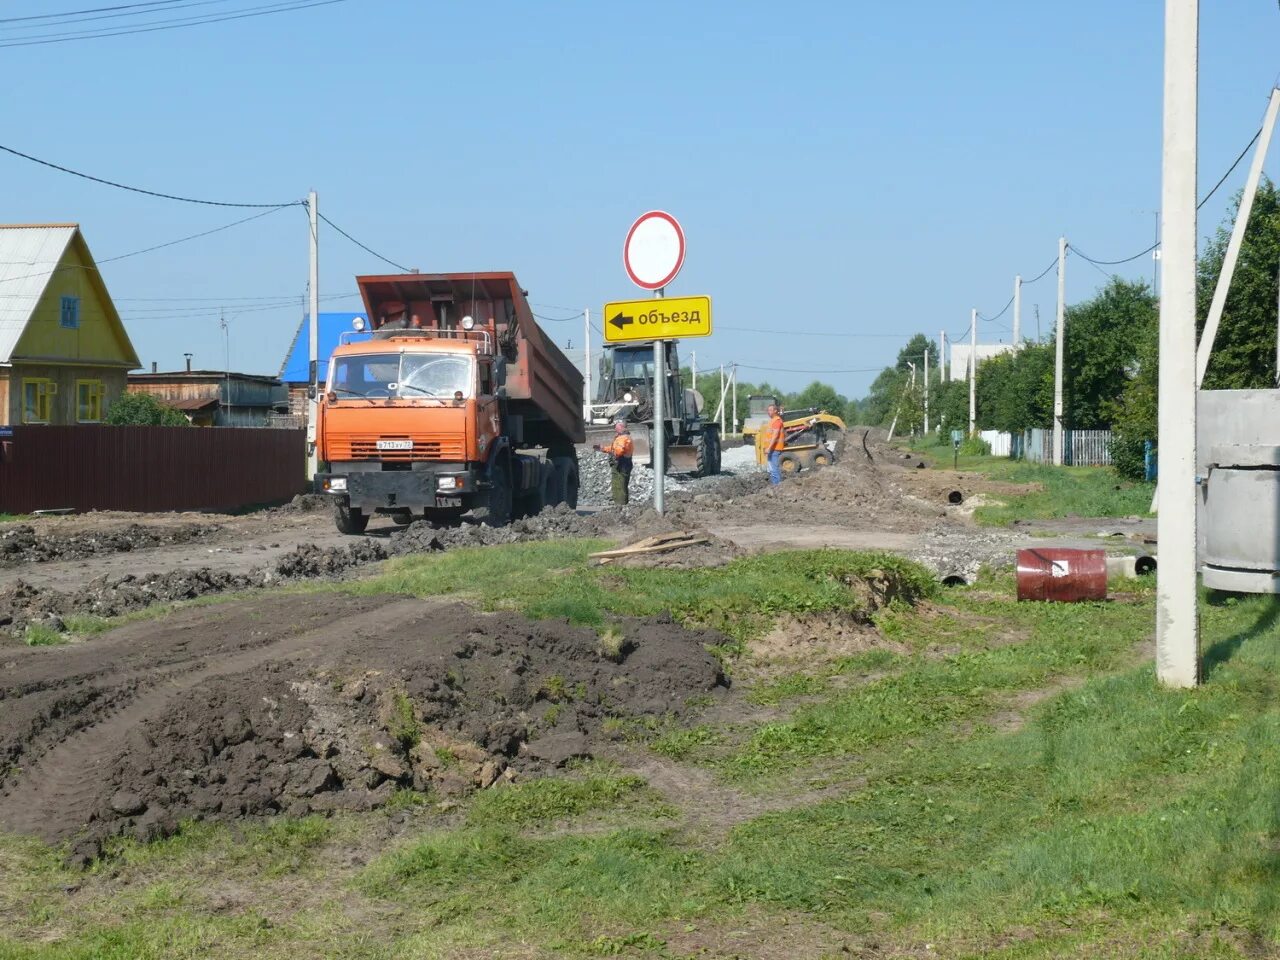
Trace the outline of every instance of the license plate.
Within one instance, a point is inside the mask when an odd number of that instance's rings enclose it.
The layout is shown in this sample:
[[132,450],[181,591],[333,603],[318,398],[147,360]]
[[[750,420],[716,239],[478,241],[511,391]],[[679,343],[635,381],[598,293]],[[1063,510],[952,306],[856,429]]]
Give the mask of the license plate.
[[414,445],[412,440],[379,440],[376,448],[380,451],[411,451]]

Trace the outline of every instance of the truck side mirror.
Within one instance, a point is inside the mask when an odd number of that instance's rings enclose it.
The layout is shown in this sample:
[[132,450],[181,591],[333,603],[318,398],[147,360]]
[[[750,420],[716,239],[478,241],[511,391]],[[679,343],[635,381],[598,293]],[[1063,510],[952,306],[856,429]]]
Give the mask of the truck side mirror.
[[315,400],[318,395],[318,389],[317,385],[313,383],[308,385],[307,392],[307,396],[309,400]]

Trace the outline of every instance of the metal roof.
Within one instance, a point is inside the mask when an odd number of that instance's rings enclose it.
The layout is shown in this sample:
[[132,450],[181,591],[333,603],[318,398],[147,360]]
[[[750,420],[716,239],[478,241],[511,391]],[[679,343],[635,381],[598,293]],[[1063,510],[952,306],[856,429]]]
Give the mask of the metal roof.
[[9,362],[14,348],[58,264],[77,230],[76,224],[34,224],[30,225],[0,225],[0,364]]
[[[319,377],[322,382],[326,378],[329,358],[343,333],[352,333],[350,340],[366,339],[369,334],[354,335],[352,321],[358,317],[367,322],[367,314],[363,312],[319,312],[318,361]],[[309,382],[309,350],[308,327],[309,315],[303,317],[289,350],[283,361],[279,379],[285,382],[300,383]]]

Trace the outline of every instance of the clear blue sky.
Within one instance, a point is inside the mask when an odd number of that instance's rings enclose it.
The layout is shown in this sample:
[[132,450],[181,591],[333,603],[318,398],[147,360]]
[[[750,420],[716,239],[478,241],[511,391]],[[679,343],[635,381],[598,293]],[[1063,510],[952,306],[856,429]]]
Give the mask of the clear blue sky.
[[[142,35],[0,50],[7,90],[0,143],[89,173],[157,190],[233,201],[286,202],[317,188],[323,213],[390,259],[427,271],[514,269],[542,314],[557,318],[634,292],[619,262],[624,231],[638,212],[660,206],[682,219],[690,243],[685,268],[668,292],[712,295],[718,333],[695,346],[701,367],[724,361],[776,369],[855,370],[885,366],[913,331],[964,333],[971,306],[993,314],[1009,299],[1015,272],[1031,277],[1054,258],[1059,232],[1097,259],[1124,257],[1152,243],[1159,184],[1163,3],[1158,0],[881,4],[837,2],[551,2],[425,3],[418,0],[351,0],[297,12]],[[301,316],[296,306],[236,315],[248,297],[302,296],[308,274],[305,214],[293,208],[204,239],[102,267],[143,361],[177,369],[189,350],[200,367],[222,368],[224,347],[215,308],[227,305],[233,368],[274,373]],[[1201,5],[1201,186],[1208,189],[1256,130],[1280,66],[1280,13],[1274,0]],[[252,212],[198,207],[127,194],[0,155],[0,222],[79,221],[96,256],[106,258],[224,224]],[[322,231],[321,295],[354,294],[354,274],[390,270],[327,228]],[[1051,327],[1055,292],[1052,272],[1024,294],[1026,330]],[[110,5],[123,0],[0,0],[0,18]],[[1068,301],[1086,298],[1105,278],[1077,258],[1068,267]],[[1214,231],[1245,166],[1202,213],[1201,235]],[[798,389],[814,375],[743,369],[740,376]],[[874,373],[820,373],[847,395],[863,394]],[[559,343],[581,347],[581,322],[548,324]],[[1000,325],[982,324],[983,341],[1010,337]],[[330,309],[357,309],[355,298],[326,301]],[[48,30],[20,32],[0,23],[0,40]],[[1149,278],[1150,260],[1121,269]],[[216,0],[230,9],[256,0]],[[796,332],[876,336],[792,336]]]

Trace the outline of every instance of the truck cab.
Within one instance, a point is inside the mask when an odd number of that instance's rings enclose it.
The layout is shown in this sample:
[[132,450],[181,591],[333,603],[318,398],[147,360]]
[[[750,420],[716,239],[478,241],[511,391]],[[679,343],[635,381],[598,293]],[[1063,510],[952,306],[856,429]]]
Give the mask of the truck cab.
[[331,356],[319,403],[317,442],[320,465],[314,488],[335,498],[335,522],[343,533],[361,533],[374,513],[388,514],[403,524],[418,518],[451,523],[470,510],[479,510],[483,521],[500,526],[516,513],[531,514],[558,502],[576,506],[577,470],[575,443],[583,438],[577,407],[582,377],[535,325],[512,274],[480,275],[434,275],[358,278],[374,328],[370,338],[361,343],[340,343]]

